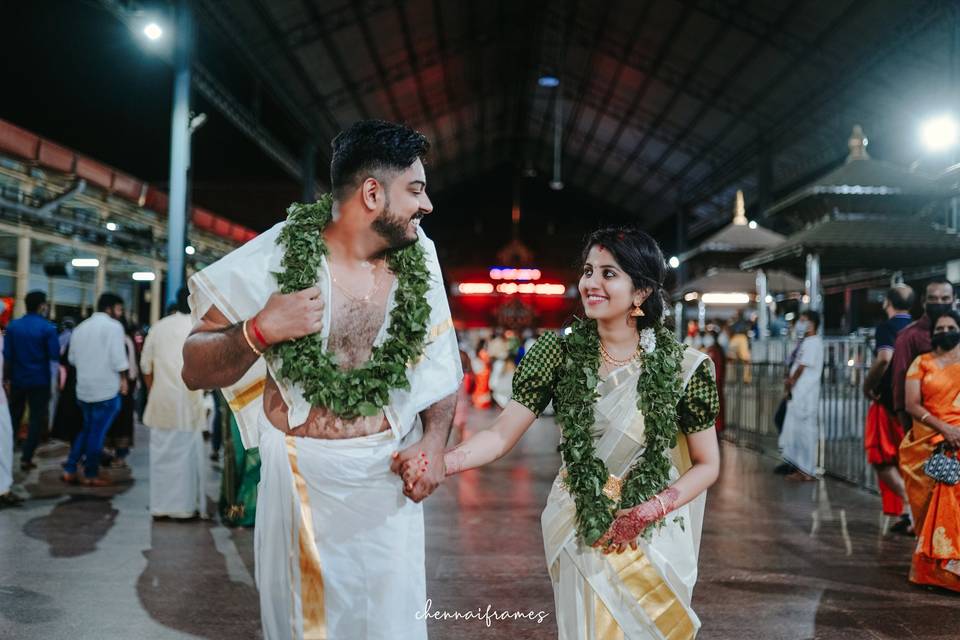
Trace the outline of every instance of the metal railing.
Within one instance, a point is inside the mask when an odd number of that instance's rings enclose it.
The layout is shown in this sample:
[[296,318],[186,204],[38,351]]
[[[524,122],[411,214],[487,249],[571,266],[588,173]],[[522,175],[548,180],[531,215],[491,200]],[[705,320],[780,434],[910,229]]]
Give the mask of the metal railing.
[[[819,412],[820,445],[818,455],[818,466],[822,472],[854,483],[869,489],[876,489],[875,473],[867,462],[863,444],[864,423],[869,403],[861,390],[863,379],[872,362],[872,351],[868,340],[860,337],[824,338],[824,368],[822,376]],[[774,422],[774,416],[782,398],[787,359],[796,342],[786,340],[767,340],[753,344],[753,363],[731,363],[727,365],[724,394],[725,429],[722,435],[724,439],[739,445],[774,455],[778,453],[778,432]]]

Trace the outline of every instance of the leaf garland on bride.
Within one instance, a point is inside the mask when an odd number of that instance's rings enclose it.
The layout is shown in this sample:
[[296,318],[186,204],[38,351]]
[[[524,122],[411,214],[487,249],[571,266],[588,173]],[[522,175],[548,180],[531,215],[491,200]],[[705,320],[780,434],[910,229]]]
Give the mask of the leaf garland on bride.
[[[579,535],[587,545],[592,545],[608,530],[618,510],[630,508],[648,500],[668,486],[671,463],[667,452],[677,445],[678,423],[677,407],[682,393],[681,365],[685,349],[662,324],[655,330],[655,349],[645,346],[637,388],[637,404],[644,417],[645,431],[645,450],[624,477],[618,502],[602,492],[610,474],[604,462],[598,458],[590,431],[593,425],[600,363],[600,341],[595,321],[577,319],[565,339],[565,359],[559,375],[555,396],[565,398],[556,416],[561,428],[560,450],[566,469],[565,483],[575,502]],[[644,530],[644,537],[649,538],[655,526],[662,526],[662,520]],[[651,342],[649,335],[642,338],[642,342]]]
[[[280,379],[285,383],[298,385],[310,405],[327,408],[345,421],[362,416],[374,416],[388,403],[390,390],[411,388],[406,373],[408,364],[416,361],[424,348],[431,309],[426,296],[430,286],[430,276],[425,253],[419,242],[389,253],[387,259],[388,268],[397,275],[398,282],[386,340],[373,348],[369,360],[357,368],[346,370],[339,368],[336,355],[325,349],[319,333],[271,346],[266,354]],[[288,294],[315,286],[324,256],[329,255],[322,232],[332,219],[332,196],[326,193],[318,201],[308,204],[294,203],[288,209],[287,221],[276,242],[283,247],[282,271],[274,273],[281,293]]]

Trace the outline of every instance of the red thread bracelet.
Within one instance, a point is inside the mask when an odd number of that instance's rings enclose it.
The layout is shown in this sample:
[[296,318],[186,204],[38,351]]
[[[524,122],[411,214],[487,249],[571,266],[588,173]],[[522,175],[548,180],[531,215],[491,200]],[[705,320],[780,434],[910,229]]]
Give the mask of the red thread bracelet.
[[252,326],[255,335],[260,342],[267,349],[270,345],[264,337],[259,328],[256,322],[256,315],[250,321],[250,325]]

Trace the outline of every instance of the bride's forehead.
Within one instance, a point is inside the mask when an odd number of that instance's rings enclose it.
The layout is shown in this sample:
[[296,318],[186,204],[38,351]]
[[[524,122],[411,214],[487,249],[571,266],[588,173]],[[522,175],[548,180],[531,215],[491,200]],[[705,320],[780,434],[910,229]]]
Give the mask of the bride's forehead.
[[599,263],[598,261],[602,260],[604,264],[619,266],[614,253],[608,248],[601,244],[596,244],[591,246],[588,252],[586,261],[591,263],[596,267]]

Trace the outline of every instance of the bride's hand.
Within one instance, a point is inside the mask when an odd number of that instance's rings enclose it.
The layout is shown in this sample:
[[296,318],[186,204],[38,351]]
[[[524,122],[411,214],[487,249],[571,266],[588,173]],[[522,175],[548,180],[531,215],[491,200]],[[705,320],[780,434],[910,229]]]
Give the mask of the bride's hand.
[[630,509],[623,509],[617,512],[616,517],[609,529],[593,546],[602,549],[605,554],[613,552],[620,553],[624,552],[628,546],[635,551],[637,548],[636,540],[648,526],[663,518],[672,508],[677,496],[676,489],[668,488],[666,491]]

